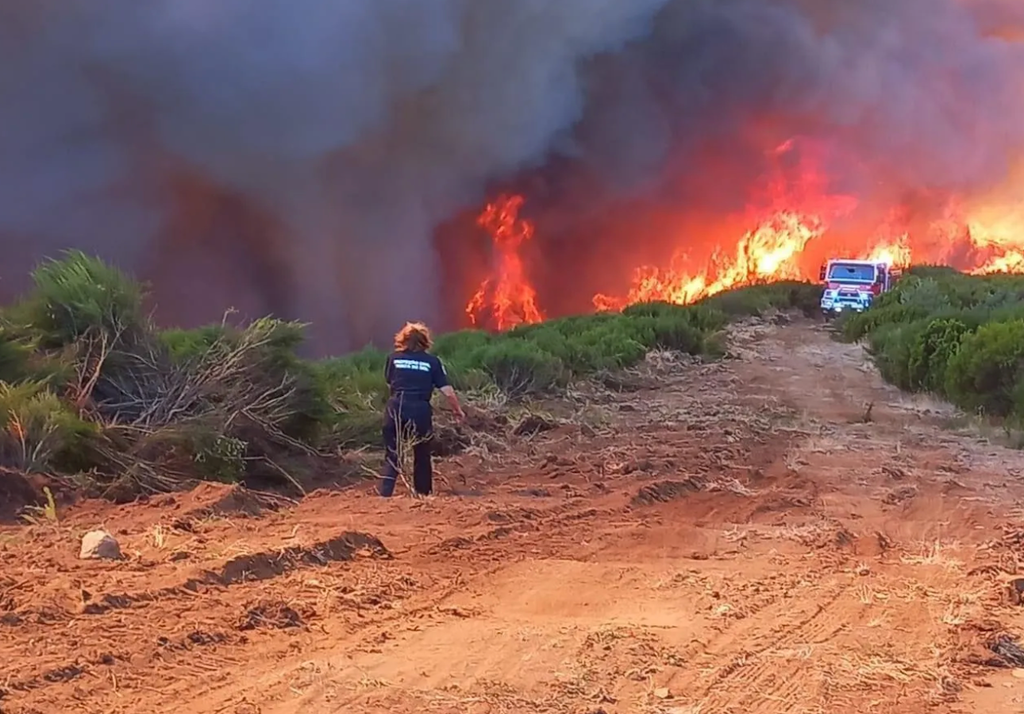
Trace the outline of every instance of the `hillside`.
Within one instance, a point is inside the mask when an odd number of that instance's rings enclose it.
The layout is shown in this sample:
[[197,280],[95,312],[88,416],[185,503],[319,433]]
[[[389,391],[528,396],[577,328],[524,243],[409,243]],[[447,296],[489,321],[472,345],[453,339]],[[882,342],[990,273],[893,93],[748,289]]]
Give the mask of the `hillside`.
[[[437,498],[380,500],[372,492],[374,405],[379,397],[378,355],[371,351],[324,363],[304,363],[290,352],[297,327],[262,321],[247,330],[153,333],[148,326],[80,334],[81,320],[41,325],[25,318],[32,300],[7,313],[9,346],[21,385],[35,384],[30,403],[51,407],[80,438],[59,443],[45,479],[59,496],[72,486],[131,503],[89,498],[14,514],[0,531],[0,660],[5,663],[2,712],[172,712],[274,714],[297,712],[764,712],[916,712],[1011,711],[1017,703],[1011,668],[1024,665],[1016,640],[1024,625],[1011,593],[1019,571],[1024,458],[1013,440],[1020,380],[1019,341],[995,339],[1019,322],[1019,278],[977,278],[919,270],[872,311],[841,326],[850,341],[865,335],[882,372],[863,349],[800,311],[813,312],[813,286],[766,286],[735,292],[693,307],[637,306],[624,314],[570,318],[494,337],[472,332],[441,337],[439,345],[473,407],[466,429],[447,427]],[[150,407],[129,430],[99,385],[119,384],[120,372],[187,385],[219,373],[218,391],[196,390],[183,419],[159,421]],[[224,421],[226,404],[244,403],[273,369],[290,405],[325,404],[342,409],[271,411],[281,420]],[[211,434],[244,443],[233,471],[214,471],[214,482],[186,489],[210,460],[182,450]],[[80,536],[98,526],[116,535],[125,558],[118,562],[78,560]],[[140,361],[92,358],[97,344],[109,355],[156,354],[164,370],[145,372]],[[901,381],[899,366],[923,360],[931,382]],[[962,384],[972,374],[975,399],[985,398],[985,420],[954,386]],[[8,407],[5,439],[30,422]],[[958,320],[956,345],[931,338]],[[260,355],[227,371],[223,354]],[[75,459],[95,458],[86,477],[73,474]],[[279,464],[291,478],[269,479],[267,463]],[[12,460],[8,447],[6,469],[38,477]],[[939,399],[937,393],[962,402],[966,413]],[[175,449],[153,451],[171,433]],[[68,377],[69,365],[95,382]]]

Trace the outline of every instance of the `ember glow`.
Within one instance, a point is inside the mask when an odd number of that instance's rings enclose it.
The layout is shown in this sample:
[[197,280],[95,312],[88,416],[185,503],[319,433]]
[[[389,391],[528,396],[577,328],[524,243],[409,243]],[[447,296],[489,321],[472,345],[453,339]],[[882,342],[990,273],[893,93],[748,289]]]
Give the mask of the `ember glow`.
[[545,319],[537,306],[536,291],[527,278],[520,252],[521,247],[533,237],[534,225],[518,216],[525,199],[519,195],[503,195],[486,206],[476,222],[489,234],[493,243],[493,274],[484,280],[467,305],[466,310],[471,325],[506,330],[521,324],[537,323]]

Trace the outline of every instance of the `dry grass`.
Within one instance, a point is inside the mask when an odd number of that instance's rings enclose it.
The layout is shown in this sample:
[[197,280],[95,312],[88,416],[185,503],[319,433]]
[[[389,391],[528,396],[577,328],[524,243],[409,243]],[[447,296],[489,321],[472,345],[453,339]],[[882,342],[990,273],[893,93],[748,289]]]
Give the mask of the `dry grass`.
[[912,552],[905,552],[901,557],[901,563],[912,565],[937,566],[944,569],[957,572],[964,572],[964,561],[957,556],[965,552],[962,545],[956,542],[948,542],[944,543],[939,540],[918,544]]
[[166,544],[167,534],[164,528],[160,524],[156,524],[149,530],[149,538],[153,547],[161,550],[165,548]]
[[[296,665],[289,685],[298,707],[320,701],[401,711],[581,714],[598,710],[669,714],[762,710],[814,714],[874,709],[892,711],[949,696],[958,688],[950,639],[990,610],[995,586],[991,578],[968,576],[979,549],[949,537],[927,542],[889,543],[879,558],[858,549],[880,524],[836,513],[836,492],[858,477],[876,484],[921,476],[912,466],[921,446],[901,436],[874,438],[882,424],[829,426],[800,415],[775,398],[753,395],[726,365],[684,365],[673,356],[654,354],[632,374],[640,391],[617,390],[594,381],[570,386],[568,409],[555,403],[519,404],[483,397],[476,404],[480,428],[470,430],[462,473],[509,468],[509,480],[565,485],[565,502],[590,489],[603,501],[594,511],[650,482],[694,478],[704,492],[694,495],[718,514],[699,513],[677,530],[696,533],[698,552],[713,562],[683,561],[691,541],[671,542],[684,551],[663,561],[686,570],[649,583],[651,604],[679,608],[679,623],[646,627],[619,616],[595,628],[583,613],[571,613],[571,624],[552,624],[560,615],[544,613],[542,625],[518,615],[502,623],[518,654],[559,653],[543,681],[525,681],[511,664],[507,681],[468,680],[431,690],[435,675],[403,677],[381,663],[381,652],[401,654],[405,640],[386,650],[363,626],[372,622],[383,633],[423,631],[451,618],[503,618],[502,614],[444,600],[477,584],[488,588],[504,547],[500,542],[473,552],[458,576],[438,575],[439,561],[415,564],[412,557],[384,564],[364,560],[358,568],[298,572],[261,586],[299,612],[311,611],[330,624],[329,633],[366,632],[340,646],[346,663],[340,672],[327,657]],[[513,544],[516,558],[576,558],[562,546],[610,534],[645,537],[650,528],[672,529],[682,510],[616,511],[614,504],[577,530],[562,529],[565,510],[535,518],[536,541]],[[751,473],[776,458],[753,460],[758,444],[796,441],[785,455],[786,467],[804,470],[806,481]],[[751,522],[746,498],[782,503],[765,521]],[[495,507],[490,499],[467,499],[454,506],[458,515]],[[520,428],[534,418],[557,425],[555,434]],[[156,525],[144,535],[156,548],[168,548]],[[899,479],[883,470],[903,457],[908,465]],[[516,522],[527,509],[503,505],[502,512]],[[216,664],[214,653],[197,656],[207,670]],[[684,430],[694,437],[665,442],[666,435]],[[403,441],[403,463],[409,464],[412,441]],[[789,509],[786,498],[803,496],[798,511]],[[347,664],[368,652],[364,670]],[[500,474],[502,490],[520,488]],[[800,493],[808,480],[823,490]],[[441,541],[440,527],[426,536]]]

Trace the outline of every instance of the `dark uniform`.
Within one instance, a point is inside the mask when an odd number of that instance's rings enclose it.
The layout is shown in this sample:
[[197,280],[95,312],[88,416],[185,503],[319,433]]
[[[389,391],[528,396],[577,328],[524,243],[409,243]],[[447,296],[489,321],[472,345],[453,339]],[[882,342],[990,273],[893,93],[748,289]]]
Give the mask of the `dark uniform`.
[[392,496],[400,468],[399,451],[399,439],[412,437],[414,458],[413,485],[417,494],[428,495],[432,490],[432,413],[431,398],[434,390],[449,386],[446,372],[439,358],[426,352],[394,352],[386,358],[385,377],[390,389],[390,397],[385,410],[383,433],[386,455],[383,478],[380,487],[380,496]]

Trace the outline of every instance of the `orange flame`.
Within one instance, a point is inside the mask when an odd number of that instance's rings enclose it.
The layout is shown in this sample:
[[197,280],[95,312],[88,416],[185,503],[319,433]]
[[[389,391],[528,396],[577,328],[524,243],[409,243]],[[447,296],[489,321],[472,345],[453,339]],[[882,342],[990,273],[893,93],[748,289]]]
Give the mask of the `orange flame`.
[[679,266],[687,259],[680,253],[673,258],[673,266],[663,271],[646,265],[636,271],[632,288],[623,299],[600,294],[594,297],[594,305],[599,310],[621,309],[627,305],[640,302],[661,301],[684,304],[736,287],[772,280],[798,279],[802,276],[794,261],[810,241],[823,233],[824,225],[819,218],[782,211],[741,238],[732,255],[725,257],[717,249],[705,270],[694,275]]
[[[667,271],[646,265],[636,270],[632,286],[626,296],[618,298],[600,294],[594,296],[593,303],[598,310],[616,310],[637,302],[663,301],[679,304],[688,304],[735,287],[779,280],[814,280],[818,277],[799,261],[803,252],[812,242],[827,242],[827,225],[820,216],[782,211],[743,236],[732,255],[724,260],[718,251],[703,271],[691,272],[676,266],[684,260],[678,256]],[[954,222],[950,224],[934,225],[925,250],[914,250],[910,234],[904,233],[893,239],[877,239],[865,249],[850,249],[841,245],[832,246],[831,257],[870,260],[902,268],[909,266],[915,260],[926,263],[946,263],[959,250],[972,256],[981,264],[957,266],[971,274],[1024,273],[1024,225],[1016,235],[997,237],[974,222]]]
[[[906,221],[896,209],[862,246],[851,246],[829,235],[830,222],[851,213],[858,203],[854,197],[826,194],[826,182],[812,161],[801,160],[797,177],[791,181],[780,173],[767,181],[763,211],[749,211],[748,221],[753,226],[727,255],[718,247],[702,269],[694,270],[693,261],[680,251],[674,255],[667,270],[645,265],[635,270],[632,285],[625,296],[594,295],[593,304],[599,310],[616,310],[637,302],[664,301],[684,305],[735,287],[779,280],[818,280],[817,267],[802,260],[805,250],[814,244],[816,253],[835,258],[865,259],[905,269],[913,262],[951,264],[975,275],[999,272],[1024,273],[1024,210],[1014,216],[1013,202],[1001,201],[972,212],[955,199],[949,201],[942,219],[933,223],[919,241],[904,228]],[[780,158],[797,145],[792,139],[768,154]],[[1024,186],[1024,170],[1022,166],[1017,187]]]
[[524,323],[529,324],[540,322],[545,318],[538,308],[536,292],[526,275],[522,260],[519,253],[521,246],[532,238],[534,231],[533,223],[518,217],[525,198],[518,195],[501,195],[498,199],[487,205],[477,220],[477,224],[490,234],[495,248],[495,261],[494,274],[483,281],[467,305],[465,310],[472,325],[489,324],[495,328],[503,331]]
[[[947,264],[973,274],[1024,273],[1024,206],[1015,200],[1024,188],[1024,163],[1015,180],[1003,187],[1001,194],[971,203],[956,198],[948,199],[941,219],[912,229],[907,208],[897,207],[862,239],[853,244],[848,224],[844,231],[832,230],[836,222],[852,214],[859,204],[853,196],[828,194],[828,179],[818,169],[813,146],[801,154],[795,170],[783,171],[782,162],[798,144],[792,139],[767,154],[777,165],[741,219],[748,228],[735,242],[721,242],[706,259],[696,260],[681,247],[671,257],[666,266],[641,265],[634,270],[630,287],[621,295],[596,294],[591,301],[598,311],[619,310],[634,303],[660,301],[686,305],[735,287],[781,280],[818,280],[820,257],[870,260],[900,268],[916,263]],[[491,233],[497,252],[495,275],[484,282],[465,310],[475,326],[489,313],[489,323],[501,330],[543,319],[534,290],[526,278],[519,254],[520,247],[533,236],[533,225],[517,218],[524,199],[520,196],[503,196],[486,208],[477,222]]]

